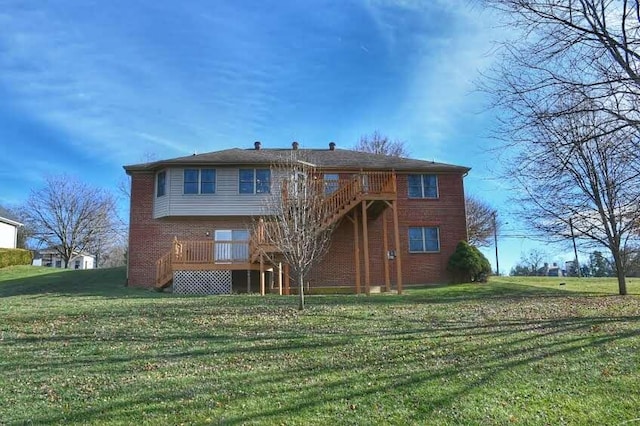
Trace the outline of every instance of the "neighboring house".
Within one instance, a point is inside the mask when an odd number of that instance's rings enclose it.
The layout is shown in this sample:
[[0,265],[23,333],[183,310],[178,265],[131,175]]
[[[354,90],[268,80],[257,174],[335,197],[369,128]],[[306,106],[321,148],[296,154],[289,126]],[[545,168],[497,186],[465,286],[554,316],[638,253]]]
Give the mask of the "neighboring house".
[[17,242],[18,228],[23,225],[4,208],[0,207],[0,248],[16,248]]
[[[64,260],[57,250],[49,248],[50,249],[41,250],[36,253],[32,264],[35,266],[41,266],[59,268],[65,268]],[[95,269],[95,256],[85,253],[74,253],[70,259],[68,265],[68,269]]]
[[[131,197],[128,269],[128,285],[165,287],[172,284],[176,293],[223,293],[272,290],[287,294],[291,291],[287,264],[270,264],[261,254],[259,237],[251,232],[252,224],[263,213],[264,201],[276,187],[271,165],[292,150],[298,150],[297,142],[289,149],[263,149],[258,141],[252,149],[232,149],[123,167],[131,177]],[[308,291],[351,291],[355,293],[395,289],[401,291],[403,286],[448,282],[447,262],[459,241],[466,239],[466,227],[463,179],[470,168],[433,162],[337,149],[333,143],[326,149],[298,149],[304,160],[316,166],[325,182],[328,197],[337,208],[334,217],[336,227],[329,252],[307,278]],[[347,190],[354,194],[349,198],[342,197]]]
[[556,277],[561,277],[566,275],[566,273],[559,267],[557,263],[553,262],[552,266],[548,267],[547,274],[547,276]]

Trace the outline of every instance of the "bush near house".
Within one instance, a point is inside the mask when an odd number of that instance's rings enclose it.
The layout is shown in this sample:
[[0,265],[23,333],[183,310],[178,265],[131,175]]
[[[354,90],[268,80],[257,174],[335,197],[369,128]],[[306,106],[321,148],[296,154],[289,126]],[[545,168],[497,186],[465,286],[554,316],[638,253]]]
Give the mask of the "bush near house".
[[451,256],[448,263],[448,270],[454,273],[455,282],[484,282],[491,272],[491,265],[484,255],[475,247],[469,244],[465,241],[460,241],[456,247],[456,251]]
[[23,249],[0,249],[0,268],[17,265],[31,265],[33,257],[31,251]]

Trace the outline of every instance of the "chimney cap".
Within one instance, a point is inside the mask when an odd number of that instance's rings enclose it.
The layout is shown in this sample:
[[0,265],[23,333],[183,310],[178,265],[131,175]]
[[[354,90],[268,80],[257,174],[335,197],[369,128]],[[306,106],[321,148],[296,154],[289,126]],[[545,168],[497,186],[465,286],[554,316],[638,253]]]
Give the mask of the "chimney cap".
[[292,148],[293,150],[297,150],[299,147],[299,143],[297,141],[293,141],[292,144]]
[[332,151],[334,151],[336,146],[336,143],[332,141],[332,142],[329,143],[329,149]]
[[254,144],[254,149],[256,150],[260,150],[261,148],[261,142],[259,141],[255,141]]

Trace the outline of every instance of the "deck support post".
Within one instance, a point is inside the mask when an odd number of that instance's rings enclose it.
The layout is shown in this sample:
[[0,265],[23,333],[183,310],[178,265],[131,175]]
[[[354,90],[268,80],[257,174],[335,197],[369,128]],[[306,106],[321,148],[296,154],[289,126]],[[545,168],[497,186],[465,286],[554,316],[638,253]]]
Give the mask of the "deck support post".
[[368,239],[367,206],[367,202],[363,200],[362,205],[362,215],[363,237],[363,254],[364,258],[365,278],[365,292],[367,296],[370,295],[370,269],[369,248]]
[[383,261],[384,267],[385,287],[385,291],[388,292],[390,291],[390,277],[389,252],[388,236],[387,225],[387,211],[386,207],[382,214],[383,238]]
[[264,260],[262,254],[260,257],[260,293],[263,297],[265,294],[265,277]]
[[282,289],[283,281],[282,262],[279,262],[277,268],[278,272],[277,279],[277,283],[280,297],[281,296],[283,295],[283,287]]
[[284,294],[286,295],[290,295],[290,267],[288,263],[284,263]]
[[355,269],[355,286],[356,294],[360,294],[361,290],[360,262],[359,234],[359,226],[358,213],[355,209],[353,213],[354,217],[354,247]]
[[400,244],[400,239],[398,217],[398,207],[397,202],[395,199],[392,203],[393,216],[395,240],[396,259],[397,289],[398,294],[402,294],[402,269],[401,256],[402,250]]

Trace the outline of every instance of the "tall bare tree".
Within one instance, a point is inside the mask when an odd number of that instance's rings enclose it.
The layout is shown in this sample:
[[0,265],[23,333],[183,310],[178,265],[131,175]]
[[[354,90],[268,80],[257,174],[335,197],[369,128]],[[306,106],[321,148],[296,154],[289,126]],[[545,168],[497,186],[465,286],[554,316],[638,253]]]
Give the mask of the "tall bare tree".
[[578,113],[544,119],[532,133],[536,141],[518,155],[510,170],[522,190],[520,199],[525,207],[521,214],[533,228],[548,236],[568,239],[576,237],[591,243],[597,247],[606,247],[613,257],[620,294],[626,294],[626,253],[633,249],[640,227],[640,153],[632,147],[640,137],[640,132],[632,128],[610,128],[611,124],[607,119],[601,120],[602,111],[586,113],[582,104]]
[[274,190],[265,202],[263,222],[256,222],[254,232],[262,234],[265,242],[278,248],[277,256],[282,256],[285,262],[290,265],[291,271],[297,281],[299,294],[299,310],[305,309],[304,289],[305,278],[313,266],[317,264],[327,252],[335,224],[331,219],[333,213],[326,203],[327,197],[322,180],[316,178],[319,176],[312,164],[303,160],[302,153],[292,153],[290,157],[286,158],[272,166],[272,174],[275,178]]
[[640,25],[638,3],[634,1],[590,0],[483,0],[485,4],[503,13],[516,36],[504,43],[500,51],[501,59],[489,77],[486,87],[494,96],[502,124],[499,134],[513,150],[507,157],[507,175],[514,179],[525,216],[533,227],[550,238],[569,238],[573,235],[609,249],[615,261],[620,294],[626,294],[624,254],[637,234],[639,190],[638,184],[640,128]]
[[492,245],[494,234],[499,230],[499,223],[496,218],[496,210],[483,200],[473,196],[466,196],[465,200],[467,227],[467,236],[469,244],[479,247]]
[[87,251],[97,254],[101,247],[107,246],[113,236],[115,226],[115,204],[113,196],[107,191],[93,187],[69,176],[62,175],[48,177],[43,188],[36,190],[32,190],[22,209],[25,221],[33,231],[33,237],[40,243],[55,249],[63,259],[65,268],[69,266],[69,260],[78,252]]
[[353,149],[358,151],[402,157],[407,157],[409,154],[404,142],[399,140],[392,140],[387,136],[382,134],[376,130],[370,135],[363,135]]
[[515,128],[525,124],[531,108],[537,106],[558,114],[567,112],[559,103],[567,97],[580,96],[591,100],[588,106],[607,113],[606,118],[616,123],[617,127],[636,126],[640,123],[640,11],[636,0],[613,1],[609,0],[481,0],[487,5],[503,13],[511,34],[518,35],[503,43],[500,51],[501,59],[491,75],[493,84],[489,85],[496,96],[496,102],[510,113],[504,123]]

